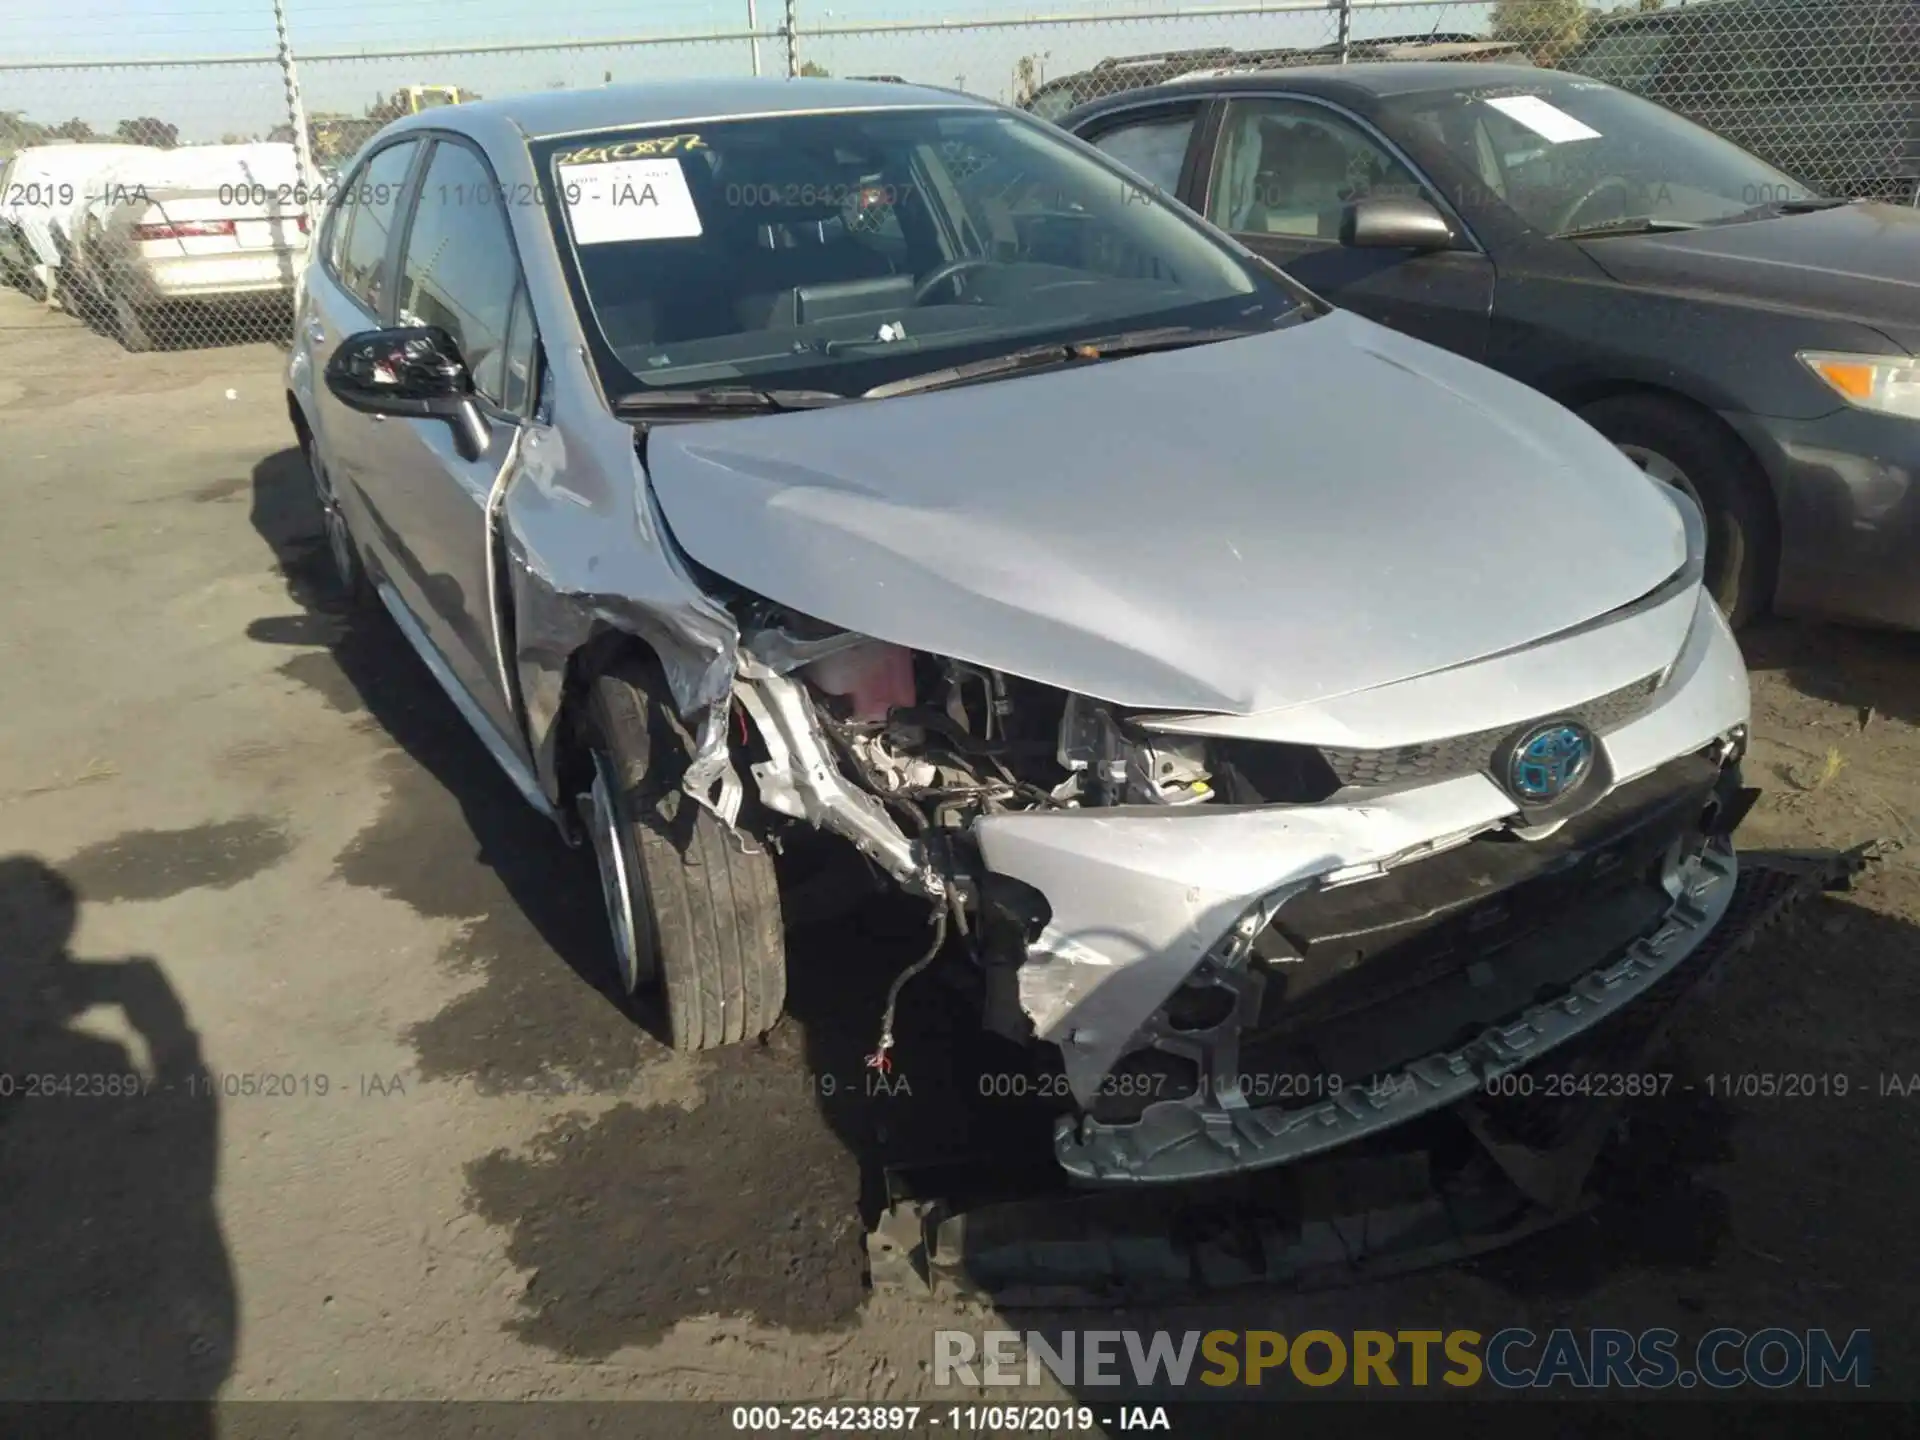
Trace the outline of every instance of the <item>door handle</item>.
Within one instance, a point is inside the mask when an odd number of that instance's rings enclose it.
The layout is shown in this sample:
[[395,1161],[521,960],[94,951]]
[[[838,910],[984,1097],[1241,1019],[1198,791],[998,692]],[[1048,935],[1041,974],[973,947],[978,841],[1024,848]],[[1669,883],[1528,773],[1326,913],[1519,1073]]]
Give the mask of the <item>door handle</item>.
[[326,334],[324,325],[316,319],[310,319],[306,327],[306,336],[311,343],[316,345],[325,344]]

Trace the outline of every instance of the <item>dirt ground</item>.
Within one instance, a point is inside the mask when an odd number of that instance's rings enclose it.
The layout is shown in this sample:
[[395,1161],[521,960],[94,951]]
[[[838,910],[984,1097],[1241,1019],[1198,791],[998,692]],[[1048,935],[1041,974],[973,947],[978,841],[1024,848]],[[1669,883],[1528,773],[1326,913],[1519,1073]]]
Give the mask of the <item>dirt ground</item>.
[[[591,868],[519,800],[392,629],[336,614],[271,344],[136,356],[13,293],[0,300],[0,1072],[146,1079],[147,1093],[0,1097],[0,1397],[893,1399],[928,1395],[931,1331],[992,1326],[995,1316],[867,1290],[861,1241],[880,1146],[981,1141],[980,1107],[942,1103],[966,1081],[899,1059],[922,1098],[914,1112],[859,1094],[882,987],[923,934],[885,910],[794,935],[791,1014],[764,1046],[693,1061],[675,1056],[612,1000]],[[1920,842],[1843,897],[1820,899],[1735,966],[1710,1005],[1688,1016],[1668,1065],[1684,1079],[1759,1072],[1848,1076],[1847,1096],[1725,1099],[1682,1086],[1629,1112],[1644,1184],[1600,1214],[1474,1265],[1313,1295],[1266,1292],[1102,1323],[1344,1328],[1777,1325],[1873,1331],[1875,1394],[1920,1395],[1919,1097],[1881,1093],[1920,1068]],[[1834,845],[1914,834],[1920,803],[1920,638],[1775,624],[1749,638],[1756,690],[1752,778],[1768,792],[1742,833],[1748,845]]]

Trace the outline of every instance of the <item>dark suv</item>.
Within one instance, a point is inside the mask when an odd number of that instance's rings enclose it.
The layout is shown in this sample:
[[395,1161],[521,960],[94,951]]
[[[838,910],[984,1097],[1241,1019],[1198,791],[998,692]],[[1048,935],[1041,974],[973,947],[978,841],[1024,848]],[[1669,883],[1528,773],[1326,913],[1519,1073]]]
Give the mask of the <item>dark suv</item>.
[[1714,130],[1826,194],[1920,204],[1920,7],[1911,0],[1708,0],[1704,3],[1597,21],[1562,67],[1649,97]]

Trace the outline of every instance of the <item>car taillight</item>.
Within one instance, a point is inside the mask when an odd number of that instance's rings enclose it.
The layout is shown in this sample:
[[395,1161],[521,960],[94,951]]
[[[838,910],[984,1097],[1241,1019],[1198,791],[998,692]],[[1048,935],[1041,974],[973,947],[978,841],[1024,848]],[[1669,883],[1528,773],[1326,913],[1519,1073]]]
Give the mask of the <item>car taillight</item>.
[[135,238],[141,241],[165,240],[201,237],[234,236],[236,232],[233,220],[194,221],[142,224],[134,227]]
[[309,233],[309,222],[308,218],[304,213],[296,217],[298,226],[300,233],[305,234]]

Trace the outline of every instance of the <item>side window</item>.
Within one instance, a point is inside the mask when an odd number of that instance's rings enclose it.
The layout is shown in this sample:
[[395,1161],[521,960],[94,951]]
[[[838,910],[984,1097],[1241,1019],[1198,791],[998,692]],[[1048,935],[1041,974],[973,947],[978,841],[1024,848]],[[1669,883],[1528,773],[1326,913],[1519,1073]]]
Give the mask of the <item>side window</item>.
[[1192,115],[1174,117],[1162,116],[1125,123],[1092,137],[1091,143],[1171,196],[1177,194],[1179,178],[1194,123]]
[[534,367],[538,356],[537,333],[527,291],[523,284],[516,292],[509,322],[505,347],[501,403],[504,409],[517,415],[526,415],[531,411],[535,387]]
[[425,174],[405,249],[398,292],[398,323],[441,326],[453,337],[471,372],[475,390],[497,404],[502,402],[508,320],[521,275],[498,185],[481,156],[463,144],[442,140],[435,148]]
[[399,207],[406,178],[417,148],[417,142],[409,141],[382,150],[369,161],[348,184],[336,228],[345,227],[337,272],[341,284],[373,314],[381,315],[391,285],[385,269],[388,243]]
[[1410,170],[1353,121],[1323,106],[1286,99],[1235,102],[1223,128],[1209,193],[1208,218],[1229,231],[1336,241],[1341,215],[1347,203],[1374,194],[1416,194],[1432,198]]
[[324,243],[324,263],[327,270],[337,278],[340,276],[353,209],[347,199],[348,192],[344,186],[329,208]]

